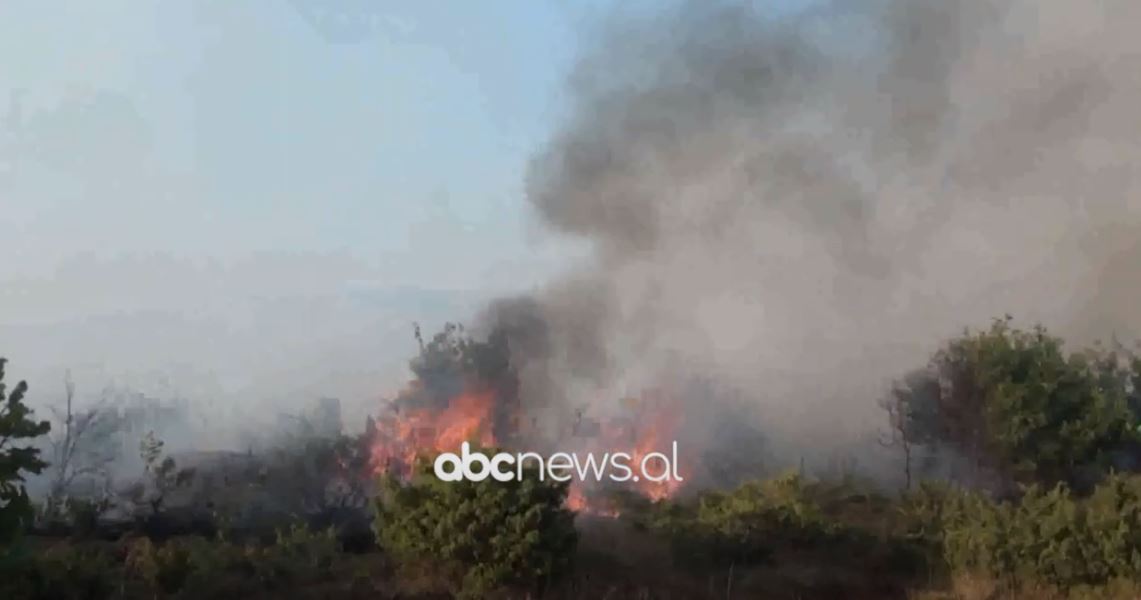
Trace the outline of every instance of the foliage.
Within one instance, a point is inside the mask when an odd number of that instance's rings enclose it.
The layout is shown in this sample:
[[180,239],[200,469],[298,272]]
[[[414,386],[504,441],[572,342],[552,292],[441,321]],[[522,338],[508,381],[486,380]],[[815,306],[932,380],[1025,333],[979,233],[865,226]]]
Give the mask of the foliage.
[[1141,580],[1141,480],[1136,476],[1113,475],[1097,487],[1088,499],[1075,499],[1066,485],[1058,484],[1054,488],[1028,487],[1019,502],[996,502],[976,492],[962,491],[949,495],[942,509],[943,545],[947,562],[952,571],[984,574],[999,580],[1019,585],[1029,582],[1042,582],[1065,588],[1083,585],[1101,585],[1116,579]]
[[797,473],[790,473],[773,479],[747,482],[729,492],[706,492],[690,503],[661,502],[647,521],[650,529],[667,535],[673,540],[677,561],[684,564],[753,564],[767,561],[777,549],[794,549],[835,542],[851,531],[841,523],[825,514],[820,491]]
[[980,469],[996,474],[1002,483],[1075,483],[1082,468],[1105,469],[1112,452],[1136,437],[1129,405],[1134,400],[1137,360],[1123,362],[1118,354],[1093,350],[1066,355],[1061,341],[1039,326],[1028,332],[1012,327],[1008,318],[995,321],[989,330],[961,335],[935,354],[927,371],[910,375],[907,385],[897,391],[897,401],[888,403],[897,428],[909,444],[940,445],[951,448]]
[[290,582],[321,579],[328,576],[339,549],[335,531],[331,528],[320,531],[311,531],[308,527],[301,525],[294,525],[287,529],[278,531],[275,543],[267,547],[251,551],[246,555],[252,559],[257,579],[269,588]]
[[458,581],[451,582],[456,592],[477,597],[504,586],[512,585],[537,588],[567,571],[577,542],[572,513],[564,507],[568,487],[566,483],[540,480],[540,473],[533,467],[524,470],[522,481],[442,482],[432,474],[430,461],[420,461],[420,472],[407,484],[393,477],[382,478],[381,492],[376,501],[375,531],[381,547],[401,560],[432,560],[443,568],[458,571]]
[[944,482],[922,481],[916,489],[905,492],[898,507],[900,517],[900,527],[905,537],[927,544],[941,544],[943,538],[944,512],[951,497],[959,491]]
[[46,421],[33,421],[33,412],[23,401],[28,388],[25,382],[19,382],[10,393],[6,393],[4,378],[6,360],[0,357],[0,543],[9,540],[32,520],[34,512],[24,484],[24,473],[39,474],[49,465],[39,458],[40,452],[38,448],[16,445],[22,440],[32,440],[49,432],[50,424]]
[[171,541],[161,545],[156,545],[149,539],[144,537],[134,541],[130,547],[125,562],[125,567],[154,591],[161,591],[168,594],[176,592],[182,588],[192,573],[195,544],[193,542]]
[[124,566],[130,577],[142,583],[151,593],[180,594],[186,597],[208,597],[217,594],[224,583],[237,581],[239,587],[253,584],[257,588],[267,590],[283,590],[293,584],[310,583],[328,578],[339,551],[333,532],[329,530],[314,532],[303,526],[295,525],[279,532],[275,541],[267,545],[239,545],[221,540],[210,540],[201,537],[175,538],[158,545],[147,538],[135,539],[129,547]]

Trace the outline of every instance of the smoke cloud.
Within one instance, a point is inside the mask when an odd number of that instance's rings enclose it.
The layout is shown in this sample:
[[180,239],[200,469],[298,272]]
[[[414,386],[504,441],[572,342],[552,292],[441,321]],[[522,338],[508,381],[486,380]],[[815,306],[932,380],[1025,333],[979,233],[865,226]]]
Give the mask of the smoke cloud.
[[[711,380],[745,398],[774,446],[818,455],[870,437],[883,421],[875,403],[891,380],[922,364],[942,339],[1010,312],[1021,323],[1041,322],[1078,342],[1114,334],[1127,340],[1141,334],[1141,189],[1141,76],[1140,4],[1131,0],[886,0],[860,3],[841,2],[789,19],[767,20],[760,4],[690,2],[663,17],[612,23],[569,80],[572,114],[530,167],[526,192],[549,231],[590,241],[595,254],[574,276],[530,297],[502,300],[488,308],[484,323],[508,330],[520,366],[524,401],[557,407],[610,403],[642,386],[689,378]],[[708,394],[688,392],[685,401],[707,413],[719,405]]]

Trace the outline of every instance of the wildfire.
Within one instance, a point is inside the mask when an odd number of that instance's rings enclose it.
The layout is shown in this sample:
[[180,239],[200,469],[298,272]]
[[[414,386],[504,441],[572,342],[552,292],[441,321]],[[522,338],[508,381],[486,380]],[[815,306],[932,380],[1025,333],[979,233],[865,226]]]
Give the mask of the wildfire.
[[494,392],[467,392],[450,399],[447,406],[441,410],[426,408],[406,409],[387,416],[377,423],[370,450],[373,473],[396,472],[408,473],[419,454],[456,450],[463,441],[474,441],[485,446],[495,445],[495,441],[491,428],[491,416],[495,399]]
[[578,483],[574,483],[569,487],[566,503],[566,507],[571,510],[576,512],[589,514],[600,517],[615,518],[621,516],[619,511],[589,500],[583,490],[583,487]]
[[[646,393],[639,399],[631,399],[626,402],[633,413],[633,418],[617,420],[602,428],[599,440],[605,448],[627,452],[632,456],[631,465],[637,468],[646,460],[647,474],[658,478],[665,466],[661,461],[645,458],[654,453],[667,452],[676,438],[681,419],[679,407],[674,403],[666,401],[660,392],[652,391]],[[669,498],[677,492],[683,482],[670,477],[662,481],[643,479],[632,483],[639,493],[654,501]]]
[[[370,425],[370,469],[375,474],[386,473],[408,476],[418,456],[442,452],[454,452],[465,440],[491,447],[497,444],[492,427],[497,398],[493,391],[466,391],[452,398],[442,407],[397,408]],[[624,452],[630,456],[629,465],[637,472],[645,465],[645,474],[656,477],[665,474],[666,463],[649,456],[653,453],[668,454],[680,424],[678,405],[661,401],[661,394],[647,393],[639,399],[626,401],[626,413],[602,422],[577,423],[573,435],[584,448],[598,454]],[[598,516],[618,517],[618,512],[592,495],[583,482],[573,482],[568,492],[567,505],[569,509]],[[683,483],[669,476],[661,482],[639,477],[626,483],[646,498],[656,501],[672,497]]]

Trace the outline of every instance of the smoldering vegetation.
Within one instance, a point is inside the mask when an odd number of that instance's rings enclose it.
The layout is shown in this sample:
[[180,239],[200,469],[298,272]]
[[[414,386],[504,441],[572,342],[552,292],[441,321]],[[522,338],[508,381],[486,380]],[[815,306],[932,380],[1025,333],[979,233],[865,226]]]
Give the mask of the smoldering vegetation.
[[[1130,29],[1141,8],[1125,0],[1077,4],[1061,1],[890,1],[826,3],[790,19],[768,20],[763,3],[690,2],[642,20],[616,20],[605,26],[568,81],[569,117],[530,166],[526,191],[537,216],[551,231],[590,242],[593,259],[566,279],[525,298],[508,299],[490,306],[484,322],[511,332],[527,400],[560,406],[589,402],[604,409],[625,393],[668,377],[711,380],[756,408],[755,420],[786,463],[806,455],[818,463],[838,454],[875,454],[868,441],[880,421],[875,399],[941,339],[1005,313],[1048,325],[1077,340],[1137,337],[1141,206],[1137,192],[1141,47]],[[698,394],[684,399],[706,415],[718,401]]]

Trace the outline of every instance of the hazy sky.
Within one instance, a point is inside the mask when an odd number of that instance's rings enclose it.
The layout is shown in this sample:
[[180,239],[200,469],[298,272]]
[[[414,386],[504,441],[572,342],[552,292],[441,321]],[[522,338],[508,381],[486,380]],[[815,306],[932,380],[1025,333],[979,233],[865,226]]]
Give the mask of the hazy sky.
[[[30,0],[0,2],[0,354],[11,358],[13,372],[52,379],[65,368],[91,371],[90,385],[129,373],[209,372],[207,377],[192,374],[175,387],[257,395],[384,392],[376,378],[393,380],[411,349],[410,320],[462,319],[482,299],[502,291],[539,285],[581,250],[541,234],[531,223],[522,190],[527,161],[559,123],[564,86],[580,44],[620,4],[623,11],[646,10],[656,2],[384,2],[369,0],[211,0],[177,3],[110,0],[53,4]],[[802,2],[769,2],[773,14]]]
[[[113,0],[60,6],[27,0],[0,4],[0,202],[1,250],[0,277],[41,276],[82,253],[110,257],[131,253],[231,259],[257,252],[342,253],[374,266],[387,282],[436,288],[475,288],[537,279],[560,254],[530,229],[521,190],[526,161],[558,123],[563,87],[580,42],[617,7],[603,1],[390,3],[370,0],[269,0],[250,2],[212,0],[183,4]],[[621,11],[645,10],[656,2],[623,2]],[[802,2],[767,2],[773,12]]]
[[[255,251],[344,252],[376,266],[387,280],[428,287],[476,287],[496,265],[519,263],[533,278],[536,260],[526,242],[520,187],[524,160],[548,130],[557,110],[557,91],[572,55],[574,22],[583,11],[537,2],[411,3],[369,11],[387,3],[335,0],[269,0],[261,2],[201,2],[179,5],[144,2],[74,3],[65,10],[38,2],[5,2],[0,9],[0,107],[12,104],[5,134],[1,252],[18,258],[0,264],[0,276],[41,274],[76,254],[168,253],[186,257],[212,256],[228,259]],[[319,21],[338,8],[373,26],[364,37],[338,37]]]

